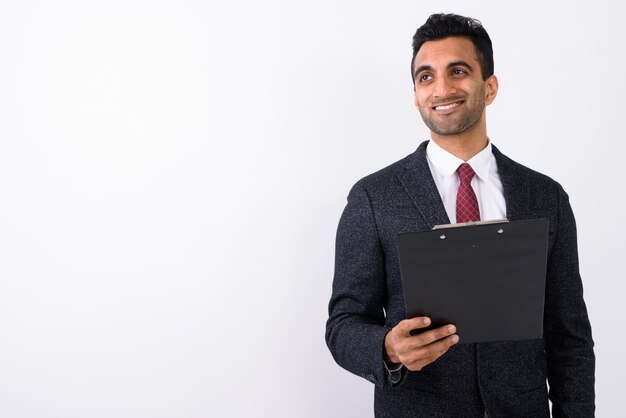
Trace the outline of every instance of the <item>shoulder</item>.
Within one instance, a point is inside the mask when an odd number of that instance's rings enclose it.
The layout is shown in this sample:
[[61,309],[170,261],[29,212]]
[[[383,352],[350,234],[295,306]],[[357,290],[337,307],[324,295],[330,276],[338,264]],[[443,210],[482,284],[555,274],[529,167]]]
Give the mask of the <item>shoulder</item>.
[[394,182],[397,177],[406,171],[406,162],[412,156],[408,156],[358,180],[354,185],[353,189],[373,191],[383,188],[387,188],[390,183]]
[[499,149],[493,146],[493,153],[496,159],[499,173],[509,188],[515,189],[524,187],[530,189],[530,191],[537,191],[541,190],[564,193],[563,189],[559,182],[544,174],[530,168],[517,162],[500,152]]
[[399,185],[398,179],[404,176],[408,170],[418,170],[428,166],[426,159],[426,145],[428,141],[424,141],[414,152],[399,160],[377,171],[362,178],[353,185],[350,194],[361,192],[365,192],[369,195],[379,195],[384,192]]

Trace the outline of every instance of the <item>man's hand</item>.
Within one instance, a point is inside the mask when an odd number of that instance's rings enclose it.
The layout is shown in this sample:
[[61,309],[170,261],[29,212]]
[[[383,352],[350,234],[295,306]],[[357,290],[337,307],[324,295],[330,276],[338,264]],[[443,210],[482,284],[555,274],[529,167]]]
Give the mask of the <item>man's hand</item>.
[[431,324],[430,318],[425,317],[417,317],[402,321],[390,331],[389,331],[384,340],[386,360],[393,363],[403,363],[410,371],[419,371],[425,366],[431,363],[444,354],[450,347],[459,341],[458,335],[455,335],[456,329],[454,325],[448,325],[416,335],[410,335],[411,330],[424,328]]

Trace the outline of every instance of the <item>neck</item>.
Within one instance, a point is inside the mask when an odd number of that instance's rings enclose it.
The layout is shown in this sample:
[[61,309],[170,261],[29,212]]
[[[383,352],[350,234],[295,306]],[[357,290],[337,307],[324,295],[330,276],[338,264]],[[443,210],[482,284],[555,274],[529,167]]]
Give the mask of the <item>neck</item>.
[[447,137],[441,138],[434,135],[431,137],[435,143],[445,150],[464,161],[467,161],[484,149],[488,143],[488,139],[486,136],[482,141],[469,143],[455,140],[453,138]]
[[486,132],[486,128],[484,124],[477,124],[479,125],[461,133],[454,135],[440,135],[431,131],[431,137],[434,142],[442,148],[452,154],[464,161],[467,161],[484,149],[487,145],[489,141]]

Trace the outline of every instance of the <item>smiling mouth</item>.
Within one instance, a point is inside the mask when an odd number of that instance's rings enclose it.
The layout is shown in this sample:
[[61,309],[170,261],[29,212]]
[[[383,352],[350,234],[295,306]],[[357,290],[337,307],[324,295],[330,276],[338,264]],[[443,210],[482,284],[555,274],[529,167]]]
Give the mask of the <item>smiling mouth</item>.
[[444,105],[439,105],[432,108],[433,109],[437,111],[443,111],[451,109],[456,107],[462,104],[464,102],[462,101],[457,101],[459,102],[455,102]]

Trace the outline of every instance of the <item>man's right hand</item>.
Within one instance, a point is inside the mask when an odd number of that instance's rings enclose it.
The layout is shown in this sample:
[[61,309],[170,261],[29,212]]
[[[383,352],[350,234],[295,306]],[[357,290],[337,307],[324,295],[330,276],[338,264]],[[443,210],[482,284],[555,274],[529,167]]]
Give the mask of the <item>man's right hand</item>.
[[425,366],[431,363],[448,351],[448,349],[459,341],[459,336],[455,334],[456,330],[455,325],[447,325],[415,335],[410,335],[411,330],[424,328],[431,324],[430,318],[424,317],[417,317],[402,321],[388,332],[384,340],[386,360],[392,363],[403,363],[410,371],[419,371]]

